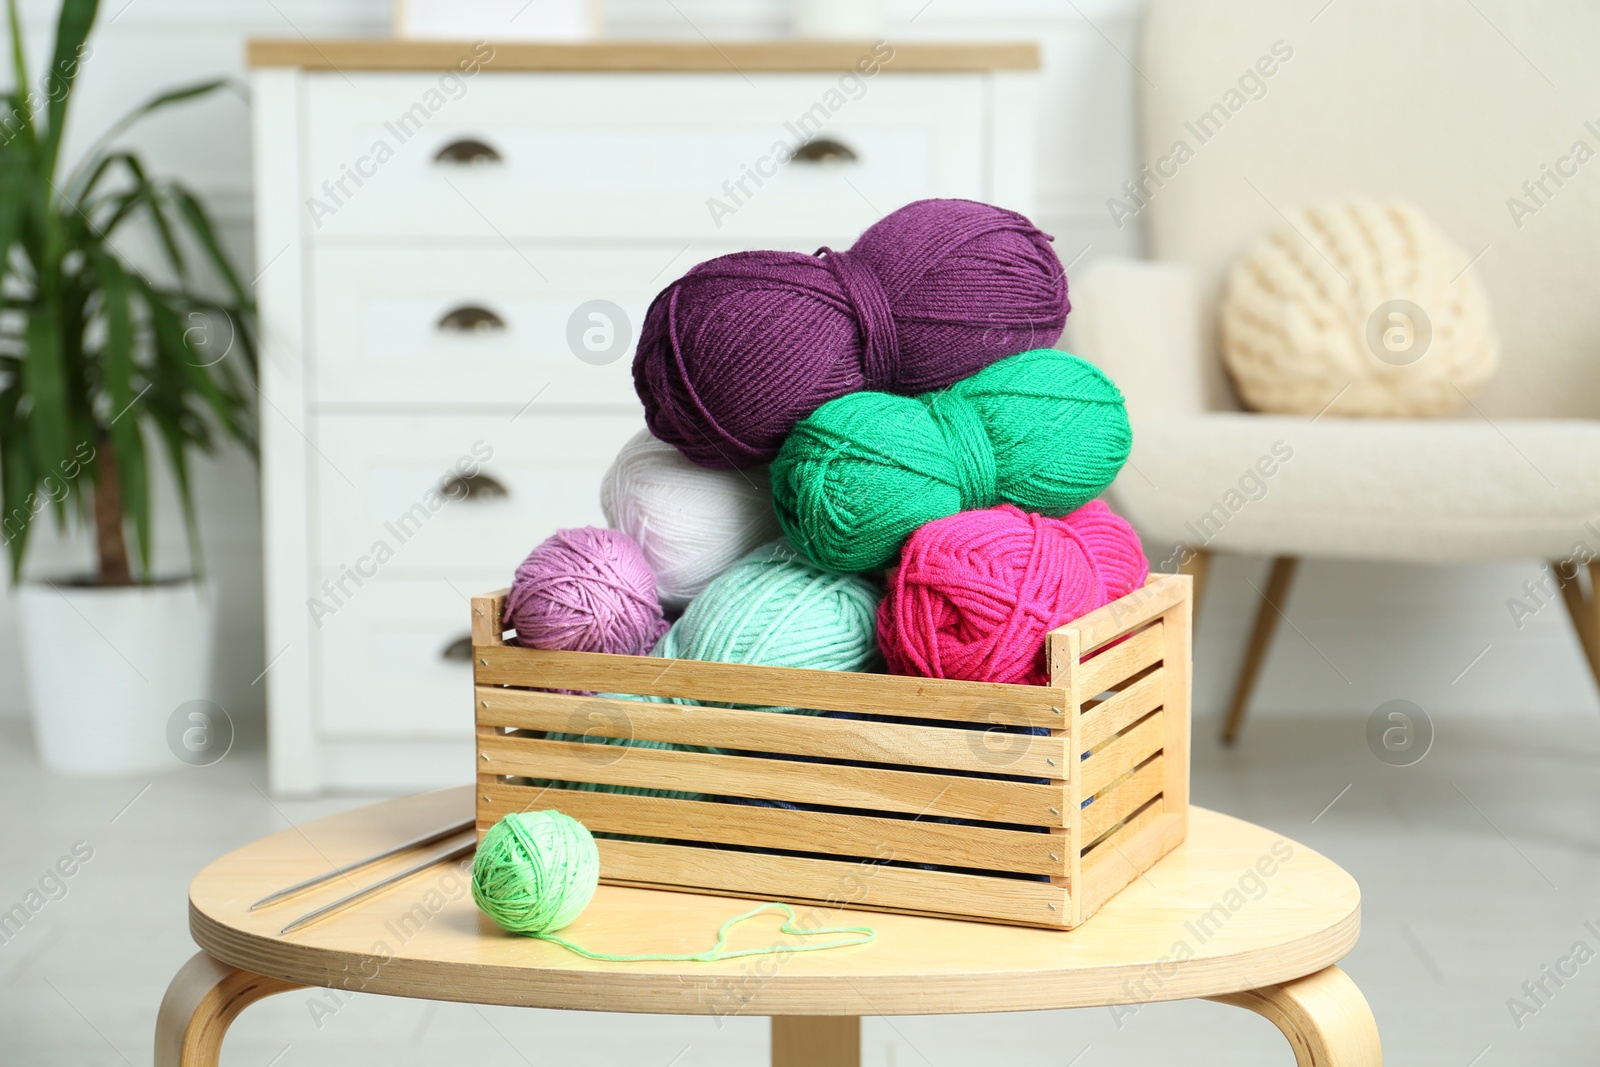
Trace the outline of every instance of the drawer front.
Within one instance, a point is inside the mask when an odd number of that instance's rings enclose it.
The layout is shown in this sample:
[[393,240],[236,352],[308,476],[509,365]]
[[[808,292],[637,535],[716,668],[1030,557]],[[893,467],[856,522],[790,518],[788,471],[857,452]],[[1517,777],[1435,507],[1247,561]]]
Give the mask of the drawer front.
[[732,246],[667,244],[624,247],[532,247],[516,252],[496,244],[392,249],[320,247],[313,252],[309,294],[312,311],[310,390],[314,404],[521,404],[538,393],[541,402],[638,405],[631,377],[632,359],[644,313],[657,291],[699,261],[734,250]]
[[598,497],[601,477],[620,447],[643,426],[642,416],[633,412],[574,412],[542,407],[542,399],[514,420],[505,413],[478,415],[323,415],[313,420],[313,438],[320,455],[313,459],[317,568],[330,573],[351,571],[360,577],[433,576],[466,566],[503,575],[498,585],[507,585],[514,568],[534,546],[558,528],[604,523]]
[[[432,74],[316,74],[308,77],[307,233],[321,238],[468,237],[505,241],[521,237],[637,237],[743,239],[818,235],[844,244],[879,215],[914,199],[933,196],[985,197],[984,74],[883,74],[842,92],[839,76],[808,74],[484,74],[445,94]],[[823,139],[839,142],[855,156],[776,164],[773,151]]]
[[[317,627],[316,661],[321,731],[328,736],[435,737],[470,737],[473,730],[471,658],[459,640],[470,635],[468,597],[507,585],[510,573],[467,567],[431,579],[395,579],[385,575],[356,588],[346,582],[347,595],[312,590]],[[329,570],[318,576],[335,584],[341,575]]]

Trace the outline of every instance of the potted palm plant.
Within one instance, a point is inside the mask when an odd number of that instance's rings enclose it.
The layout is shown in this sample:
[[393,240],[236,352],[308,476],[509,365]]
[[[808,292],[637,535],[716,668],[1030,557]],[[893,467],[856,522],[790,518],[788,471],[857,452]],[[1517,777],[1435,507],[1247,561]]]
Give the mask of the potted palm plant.
[[[251,301],[226,256],[201,201],[179,182],[152,179],[139,158],[116,141],[139,118],[216,90],[214,81],[157,95],[112,126],[69,168],[60,159],[63,125],[98,7],[96,0],[65,0],[59,15],[51,62],[43,77],[30,83],[15,0],[7,0],[13,79],[0,112],[0,525],[19,599],[30,708],[40,759],[53,769],[82,773],[132,772],[171,763],[165,732],[170,714],[183,703],[207,696],[213,635],[210,601],[202,578],[189,469],[194,452],[212,453],[229,442],[254,449],[250,389],[255,362]],[[162,579],[152,573],[151,451],[165,458],[186,519],[191,573]],[[58,528],[81,524],[92,529],[97,570],[90,576],[23,576],[29,541],[52,522]],[[161,251],[144,269],[120,253],[116,239],[145,226]]]

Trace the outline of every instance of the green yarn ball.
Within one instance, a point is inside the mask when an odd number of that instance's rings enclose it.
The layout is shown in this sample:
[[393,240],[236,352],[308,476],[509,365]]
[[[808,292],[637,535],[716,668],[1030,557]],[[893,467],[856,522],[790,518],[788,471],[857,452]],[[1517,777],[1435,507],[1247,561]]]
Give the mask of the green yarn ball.
[[883,592],[872,582],[858,575],[838,573],[818,568],[781,540],[758,548],[712,582],[662,638],[650,655],[732,663],[863,672],[879,664],[874,618]]
[[864,571],[889,564],[911,533],[928,522],[960,512],[1010,503],[1030,512],[1064,516],[1105,491],[1126,460],[1132,441],[1121,392],[1098,368],[1079,358],[1054,349],[1038,349],[1004,359],[946,389],[913,398],[861,391],[829,401],[796,426],[770,468],[778,521],[794,546],[819,565],[837,571]]
[[473,866],[472,895],[480,910],[507,931],[535,936],[560,929],[572,923],[592,900],[599,880],[599,855],[593,836],[580,822],[555,810],[508,814],[490,829],[477,848]]

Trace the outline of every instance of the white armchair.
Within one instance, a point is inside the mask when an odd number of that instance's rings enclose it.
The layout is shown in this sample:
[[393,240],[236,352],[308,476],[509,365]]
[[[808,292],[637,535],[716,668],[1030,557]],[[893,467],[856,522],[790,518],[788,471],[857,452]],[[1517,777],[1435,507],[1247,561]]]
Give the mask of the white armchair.
[[[1268,555],[1274,560],[1222,735],[1235,739],[1300,556],[1439,562],[1535,557],[1556,562],[1563,595],[1598,684],[1600,673],[1600,482],[1600,159],[1558,187],[1549,179],[1532,215],[1508,204],[1564,157],[1569,172],[1577,139],[1600,152],[1600,116],[1584,110],[1600,96],[1600,9],[1580,1],[1544,3],[1342,0],[1319,13],[1324,1],[1234,0],[1225,5],[1157,0],[1146,11],[1140,67],[1147,79],[1142,107],[1144,157],[1152,167],[1183,139],[1193,154],[1160,184],[1146,180],[1140,198],[1118,197],[1142,219],[1154,261],[1102,260],[1074,282],[1070,340],[1073,350],[1103,366],[1124,389],[1134,430],[1134,453],[1112,490],[1113,502],[1143,534],[1154,565],[1195,572],[1199,590],[1211,552]],[[1422,420],[1342,418],[1336,401],[1318,418],[1241,413],[1216,352],[1216,308],[1227,266],[1291,207],[1349,194],[1410,200],[1465,248],[1491,300],[1504,351],[1499,376],[1454,419]],[[1220,103],[1228,117],[1200,144],[1193,122]]]

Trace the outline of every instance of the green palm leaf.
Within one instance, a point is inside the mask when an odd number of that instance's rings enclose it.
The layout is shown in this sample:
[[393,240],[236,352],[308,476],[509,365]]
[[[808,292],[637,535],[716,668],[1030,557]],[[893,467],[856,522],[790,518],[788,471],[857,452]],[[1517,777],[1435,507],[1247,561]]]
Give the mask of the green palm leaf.
[[53,175],[62,135],[69,98],[77,73],[81,51],[97,14],[98,0],[63,3],[58,19],[55,44],[51,65],[45,76],[45,87],[47,99],[47,131],[41,143],[40,169],[42,174]]
[[14,88],[7,101],[11,106],[8,113],[18,118],[18,136],[30,148],[34,141],[33,117],[26,98],[27,66],[16,0],[7,0],[8,22],[12,48],[12,60]]
[[52,468],[67,455],[68,415],[61,338],[61,323],[49,314],[37,314],[28,318],[23,383],[31,403],[28,418],[31,430],[31,442],[36,461],[46,468]]
[[160,93],[126,113],[98,137],[85,154],[84,159],[69,177],[67,185],[70,189],[81,181],[83,171],[94,166],[104,148],[139,120],[154,112],[174,104],[192,100],[234,83],[224,79],[215,79],[196,83]]

